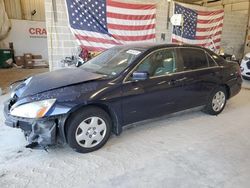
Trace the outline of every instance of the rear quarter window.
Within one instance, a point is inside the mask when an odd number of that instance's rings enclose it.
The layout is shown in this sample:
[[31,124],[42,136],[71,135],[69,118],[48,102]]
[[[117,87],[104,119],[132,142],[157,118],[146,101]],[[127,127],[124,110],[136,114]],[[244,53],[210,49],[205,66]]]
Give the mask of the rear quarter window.
[[183,69],[184,71],[189,70],[195,70],[203,68],[207,68],[208,67],[208,63],[207,59],[206,54],[203,49],[187,48],[180,48],[180,52],[182,56],[183,62]]
[[214,67],[218,65],[217,64],[213,58],[207,53],[206,52],[208,62],[210,67]]
[[213,52],[209,50],[207,50],[208,54],[213,58],[218,65],[219,65],[225,62],[225,60],[220,56]]

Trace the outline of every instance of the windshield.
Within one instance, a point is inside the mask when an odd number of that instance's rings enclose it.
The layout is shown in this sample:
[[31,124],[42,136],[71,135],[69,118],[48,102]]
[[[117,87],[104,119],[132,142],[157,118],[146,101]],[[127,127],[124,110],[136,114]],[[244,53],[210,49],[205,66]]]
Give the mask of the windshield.
[[81,66],[82,69],[92,72],[105,75],[109,77],[113,77],[117,75],[127,68],[134,60],[137,57],[143,52],[140,48],[140,50],[136,49],[124,49],[117,47],[118,48],[113,48],[108,50],[104,52],[92,59],[88,61]]

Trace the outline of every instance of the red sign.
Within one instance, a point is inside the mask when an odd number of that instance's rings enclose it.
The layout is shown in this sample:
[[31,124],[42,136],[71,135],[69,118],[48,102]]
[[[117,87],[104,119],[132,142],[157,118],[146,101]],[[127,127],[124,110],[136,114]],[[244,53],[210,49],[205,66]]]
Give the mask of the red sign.
[[29,33],[32,35],[47,35],[46,29],[44,28],[29,28]]

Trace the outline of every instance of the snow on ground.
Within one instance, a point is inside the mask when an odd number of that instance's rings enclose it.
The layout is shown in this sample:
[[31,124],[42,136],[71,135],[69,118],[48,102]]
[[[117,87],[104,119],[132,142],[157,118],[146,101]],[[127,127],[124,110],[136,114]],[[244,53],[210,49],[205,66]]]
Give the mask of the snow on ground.
[[[210,116],[198,111],[191,111],[170,117],[165,117],[140,123],[124,131],[119,137],[113,136],[103,148],[95,152],[87,154],[80,154],[73,151],[67,146],[59,146],[50,148],[48,152],[41,150],[24,149],[26,143],[20,130],[11,128],[4,126],[4,119],[2,113],[0,113],[0,187],[76,187],[171,187],[233,187],[249,187],[250,171],[250,122],[249,118],[250,106],[250,90],[244,89],[235,97],[230,100],[222,114],[218,116]],[[2,103],[8,96],[0,96],[0,109],[2,112]]]

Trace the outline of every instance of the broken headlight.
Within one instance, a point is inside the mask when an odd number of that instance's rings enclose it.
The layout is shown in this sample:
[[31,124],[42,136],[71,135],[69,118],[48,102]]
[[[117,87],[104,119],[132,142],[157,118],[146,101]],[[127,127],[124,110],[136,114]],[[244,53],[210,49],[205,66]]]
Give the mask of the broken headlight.
[[10,114],[13,116],[28,118],[41,118],[45,116],[46,114],[50,109],[53,105],[55,103],[56,99],[49,99],[45,100],[28,103],[18,106],[13,105],[11,109],[10,110]]

